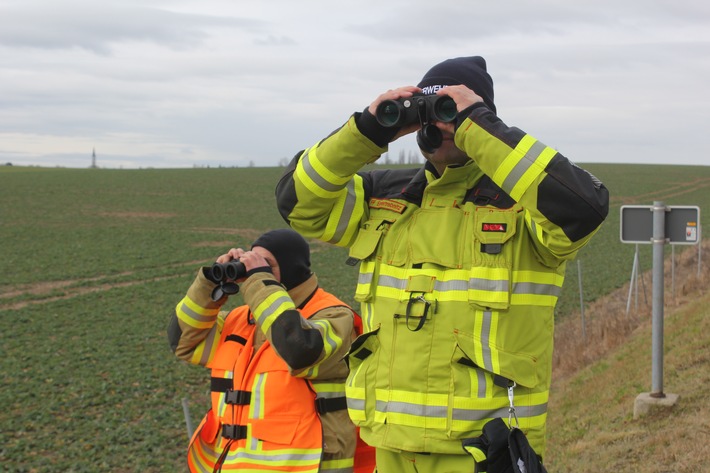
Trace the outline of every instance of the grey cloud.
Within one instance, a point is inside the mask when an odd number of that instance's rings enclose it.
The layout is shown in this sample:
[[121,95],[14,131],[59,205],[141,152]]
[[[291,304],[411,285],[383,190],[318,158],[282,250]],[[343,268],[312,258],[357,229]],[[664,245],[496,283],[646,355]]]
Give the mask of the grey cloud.
[[126,42],[146,41],[177,49],[196,47],[208,37],[207,29],[216,27],[241,29],[256,32],[267,23],[257,20],[182,13],[154,8],[134,6],[96,3],[46,2],[40,6],[28,4],[0,7],[0,45],[11,47],[22,47],[46,49],[63,49],[80,48],[100,54],[108,54],[114,44]]

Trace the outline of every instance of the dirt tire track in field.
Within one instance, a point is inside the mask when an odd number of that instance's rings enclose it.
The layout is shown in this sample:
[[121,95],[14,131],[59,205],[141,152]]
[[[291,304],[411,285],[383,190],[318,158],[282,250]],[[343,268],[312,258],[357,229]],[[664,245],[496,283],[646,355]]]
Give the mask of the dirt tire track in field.
[[[117,282],[107,282],[89,287],[83,287],[88,283],[94,283],[132,276],[137,272],[131,271],[109,275],[102,275],[84,278],[55,281],[50,281],[11,287],[0,293],[0,310],[19,310],[30,305],[45,304],[81,296],[86,294],[104,291],[120,287],[128,287],[140,284],[160,281],[183,276],[183,273],[166,276]],[[224,241],[203,241],[192,245],[196,247],[212,247],[221,248],[215,253],[214,259],[234,246],[234,242]],[[215,232],[237,234],[253,241],[264,232],[259,230],[249,229],[210,229]],[[210,265],[212,260],[196,260],[172,264],[166,267],[181,268],[196,267],[200,265]],[[311,241],[311,254],[315,254],[332,245],[316,241]],[[33,299],[14,302],[3,302],[3,300],[11,299],[33,295]],[[47,296],[53,292],[63,290],[65,294],[54,296]]]
[[[56,281],[50,281],[11,287],[10,289],[0,293],[0,310],[18,310],[30,305],[51,303],[60,300],[64,300],[96,292],[107,291],[114,288],[132,286],[145,283],[161,281],[182,276],[182,274],[176,274],[145,279],[137,279],[128,281],[108,282],[89,287],[84,287],[85,284],[133,276],[135,272],[130,271],[109,275],[103,275],[84,278]],[[173,264],[166,267],[180,268],[208,264],[204,259]],[[33,296],[42,298],[11,302],[1,302],[5,299],[10,299],[25,296]],[[64,294],[55,296],[41,297],[58,290],[65,290]]]
[[611,200],[613,204],[627,205],[631,205],[648,202],[650,200],[663,200],[676,197],[700,190],[710,187],[710,178],[698,178],[691,181],[682,183],[678,183],[665,188],[633,196],[613,196]]

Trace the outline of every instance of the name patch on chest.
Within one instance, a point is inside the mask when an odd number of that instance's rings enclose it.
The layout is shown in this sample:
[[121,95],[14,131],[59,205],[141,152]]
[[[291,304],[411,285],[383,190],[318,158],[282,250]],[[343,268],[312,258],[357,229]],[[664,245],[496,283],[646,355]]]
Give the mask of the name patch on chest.
[[503,223],[483,223],[482,226],[482,231],[485,232],[494,232],[505,233],[507,230],[507,224]]
[[371,198],[369,202],[369,208],[383,209],[390,210],[402,214],[406,208],[406,204],[393,200],[387,199]]

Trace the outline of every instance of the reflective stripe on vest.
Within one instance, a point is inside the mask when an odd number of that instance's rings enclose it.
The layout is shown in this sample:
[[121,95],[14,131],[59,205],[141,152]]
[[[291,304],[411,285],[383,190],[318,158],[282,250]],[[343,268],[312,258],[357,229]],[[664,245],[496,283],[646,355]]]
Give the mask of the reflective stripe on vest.
[[[288,366],[276,354],[267,340],[257,352],[253,354],[253,341],[256,325],[248,323],[248,308],[244,306],[236,309],[227,317],[222,335],[222,342],[210,364],[212,371],[212,411],[205,417],[193,436],[188,452],[188,464],[191,472],[211,472],[216,462],[223,456],[221,471],[270,471],[319,472],[322,449],[322,433],[315,402],[315,396],[309,381],[293,377],[288,374]],[[306,318],[325,308],[344,304],[332,295],[319,289],[300,314]],[[343,387],[337,388],[334,383],[314,383],[320,386],[324,398],[342,397]],[[338,469],[353,463],[351,458],[332,465]],[[333,410],[335,401],[323,400],[323,407]]]

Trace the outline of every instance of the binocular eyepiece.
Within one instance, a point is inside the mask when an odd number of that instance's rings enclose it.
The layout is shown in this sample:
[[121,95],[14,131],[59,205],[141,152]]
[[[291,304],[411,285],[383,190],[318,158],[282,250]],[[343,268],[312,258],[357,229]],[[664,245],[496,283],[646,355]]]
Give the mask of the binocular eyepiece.
[[399,127],[417,122],[424,124],[431,123],[432,121],[451,122],[455,120],[457,113],[456,103],[451,97],[444,95],[433,95],[415,94],[411,97],[401,98],[394,100],[386,100],[380,103],[376,110],[376,119],[383,127]]
[[247,271],[245,265],[241,262],[237,260],[233,260],[226,263],[214,263],[211,268],[213,278],[217,281],[234,281],[246,277]]

